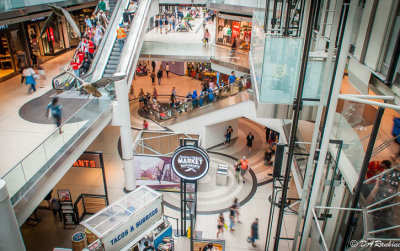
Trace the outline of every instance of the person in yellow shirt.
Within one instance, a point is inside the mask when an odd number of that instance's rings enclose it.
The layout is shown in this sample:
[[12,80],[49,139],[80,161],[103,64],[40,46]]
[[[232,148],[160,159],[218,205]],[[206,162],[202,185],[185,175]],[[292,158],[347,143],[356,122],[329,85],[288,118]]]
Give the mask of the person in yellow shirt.
[[121,53],[124,46],[124,42],[127,36],[126,30],[121,23],[119,27],[117,30],[117,38],[119,45],[119,46]]

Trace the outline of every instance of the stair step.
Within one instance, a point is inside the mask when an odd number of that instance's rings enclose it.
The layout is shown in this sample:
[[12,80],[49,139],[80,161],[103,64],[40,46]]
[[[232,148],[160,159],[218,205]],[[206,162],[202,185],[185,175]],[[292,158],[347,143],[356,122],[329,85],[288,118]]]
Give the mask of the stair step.
[[109,60],[118,60],[121,58],[118,56],[111,55],[109,58]]
[[105,69],[104,73],[107,74],[111,74],[115,73],[115,69]]
[[109,74],[105,73],[104,72],[103,77],[113,77],[113,74]]
[[107,64],[112,65],[118,65],[119,61],[120,60],[108,60]]
[[106,69],[111,69],[115,70],[116,69],[118,65],[109,65],[109,63],[106,67]]

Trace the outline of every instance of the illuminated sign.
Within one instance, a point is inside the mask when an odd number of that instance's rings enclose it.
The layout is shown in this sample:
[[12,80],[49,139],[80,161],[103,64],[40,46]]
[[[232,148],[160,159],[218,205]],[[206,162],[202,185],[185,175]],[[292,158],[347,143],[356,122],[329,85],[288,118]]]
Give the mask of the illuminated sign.
[[102,153],[90,153],[86,152],[82,154],[79,159],[74,162],[73,167],[77,167],[94,168],[100,168],[102,167],[102,163],[100,155]]
[[199,147],[195,146],[184,146],[178,148],[175,152],[172,158],[172,166],[174,171],[176,175],[183,179],[188,180],[197,180],[205,176],[209,169],[209,159],[208,155],[205,150]]
[[30,20],[31,22],[40,21],[45,19],[45,17],[38,17],[40,18],[35,18]]
[[93,9],[83,9],[82,12],[86,13],[90,13],[93,12]]

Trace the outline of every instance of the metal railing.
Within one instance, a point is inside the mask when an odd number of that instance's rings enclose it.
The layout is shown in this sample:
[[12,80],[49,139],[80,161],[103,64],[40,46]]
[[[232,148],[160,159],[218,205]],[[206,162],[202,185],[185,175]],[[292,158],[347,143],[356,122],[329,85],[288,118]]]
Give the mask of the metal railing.
[[[110,109],[114,99],[106,89],[99,90],[103,95],[102,99],[91,99],[69,118],[63,122],[60,127],[63,132],[59,133],[59,128],[56,129],[45,139],[1,178],[5,180],[10,196],[12,205],[15,205],[32,186],[37,183],[46,172],[60,158],[66,153],[71,146],[73,146],[77,139],[83,135],[103,113]],[[112,83],[109,88],[113,86]]]
[[250,79],[250,76],[246,75],[246,76],[232,83],[217,89],[211,92],[207,92],[202,95],[201,94],[197,97],[193,99],[191,98],[186,98],[187,100],[183,102],[176,106],[165,109],[161,108],[157,109],[150,107],[146,107],[148,113],[151,118],[158,122],[161,122],[175,117],[181,114],[192,111],[197,110],[212,104],[219,101],[223,100],[229,97],[237,94],[248,89],[247,83]]

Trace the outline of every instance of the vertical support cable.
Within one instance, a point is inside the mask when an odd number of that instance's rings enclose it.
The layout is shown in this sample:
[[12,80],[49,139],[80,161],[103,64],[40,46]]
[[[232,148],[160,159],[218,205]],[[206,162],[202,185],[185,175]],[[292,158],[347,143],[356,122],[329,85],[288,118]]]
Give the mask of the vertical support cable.
[[288,186],[289,186],[290,170],[291,165],[295,146],[296,136],[301,109],[302,103],[302,98],[303,92],[309,53],[311,42],[312,33],[313,27],[312,22],[313,22],[316,10],[316,1],[311,1],[309,15],[308,19],[310,23],[308,24],[306,32],[301,64],[299,80],[296,99],[294,103],[295,109],[291,130],[289,146],[283,187],[282,190],[281,202],[279,211],[279,215],[277,225],[274,246],[274,250],[277,251],[279,246],[279,241],[282,227],[283,217],[286,201]]
[[[378,107],[377,113],[375,117],[375,120],[370,137],[367,148],[365,153],[359,178],[355,188],[354,193],[353,200],[350,208],[357,209],[362,187],[364,182],[368,167],[374,147],[376,139],[384,112],[386,108]],[[348,218],[346,230],[341,246],[341,250],[345,250],[348,242],[352,234],[353,224],[354,220],[355,212],[356,211],[352,210]]]

